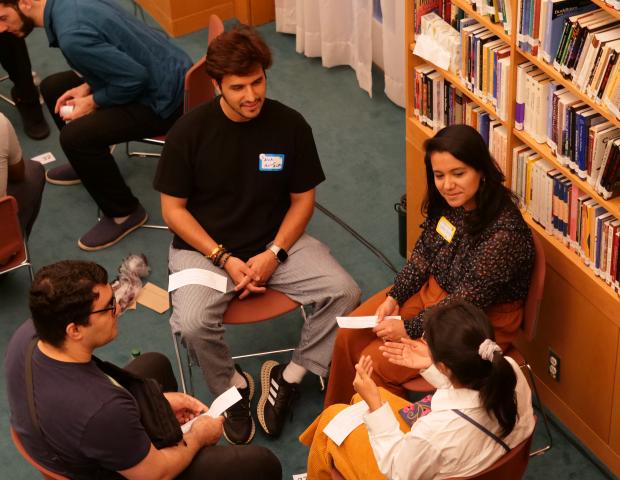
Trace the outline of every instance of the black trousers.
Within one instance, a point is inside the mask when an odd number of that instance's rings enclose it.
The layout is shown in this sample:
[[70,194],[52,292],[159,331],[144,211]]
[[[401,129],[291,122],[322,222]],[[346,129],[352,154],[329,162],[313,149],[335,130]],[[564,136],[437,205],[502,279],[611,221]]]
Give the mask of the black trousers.
[[[194,458],[192,462],[176,479],[183,480],[281,480],[282,474],[280,462],[274,454],[267,448],[256,445],[215,445],[202,448]],[[132,361],[125,368],[135,374],[144,377],[156,379],[162,386],[163,391],[176,391],[178,386],[170,363],[167,357],[158,353],[144,353]]]
[[9,33],[0,33],[0,63],[9,76],[15,87],[15,96],[26,103],[39,103],[39,95],[32,78],[32,69],[26,44],[23,38],[19,38]]
[[84,83],[82,79],[71,70],[49,76],[42,81],[40,89],[48,109],[60,131],[60,144],[69,161],[79,176],[84,186],[105,215],[109,217],[121,217],[133,213],[140,203],[125,182],[113,157],[109,150],[110,145],[165,134],[182,113],[182,104],[170,118],[163,119],[148,107],[137,103],[97,109],[97,111],[66,124],[54,111],[57,99],[68,90]]

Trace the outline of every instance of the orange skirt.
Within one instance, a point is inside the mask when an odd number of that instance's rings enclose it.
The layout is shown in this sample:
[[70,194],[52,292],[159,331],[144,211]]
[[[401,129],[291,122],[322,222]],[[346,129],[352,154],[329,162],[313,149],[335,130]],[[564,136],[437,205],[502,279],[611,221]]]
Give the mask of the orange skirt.
[[[386,480],[379,470],[369,440],[368,433],[365,425],[359,425],[338,447],[323,431],[326,425],[341,411],[349,405],[339,404],[331,406],[322,412],[308,428],[300,435],[299,440],[310,448],[307,467],[307,478],[314,480],[332,480],[331,471],[335,467],[346,480]],[[403,432],[410,432],[410,427],[397,412],[410,403],[410,402],[381,389],[381,397],[387,401],[399,422],[400,427]],[[361,397],[356,394],[351,401],[352,404],[360,401]]]

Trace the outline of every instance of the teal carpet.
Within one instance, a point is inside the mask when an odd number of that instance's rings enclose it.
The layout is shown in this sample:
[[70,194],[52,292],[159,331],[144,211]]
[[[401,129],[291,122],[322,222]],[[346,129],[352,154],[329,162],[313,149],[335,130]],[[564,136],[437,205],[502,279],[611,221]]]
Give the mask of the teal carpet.
[[[268,95],[300,111],[312,127],[327,179],[318,189],[317,200],[378,248],[397,268],[404,262],[398,253],[397,215],[392,208],[405,190],[405,143],[404,112],[384,97],[382,76],[375,71],[372,100],[358,88],[353,71],[346,67],[323,69],[318,59],[309,59],[295,53],[295,37],[275,33],[274,23],[259,28],[274,51],[274,66],[268,73]],[[78,250],[76,240],[96,222],[96,206],[81,186],[65,187],[46,185],[40,216],[31,234],[30,249],[35,268],[66,258],[93,260],[103,265],[113,278],[123,257],[130,253],[145,253],[153,270],[148,280],[164,288],[167,284],[167,248],[171,238],[169,232],[140,229],[114,247],[93,254]],[[348,233],[321,212],[316,211],[309,227],[310,233],[329,245],[334,255],[358,282],[366,298],[392,281],[392,272]],[[99,356],[119,364],[127,362],[133,348],[148,351],[160,351],[174,358],[167,314],[159,315],[143,307],[121,316],[119,338],[98,352]],[[306,449],[296,438],[321,410],[322,398],[317,377],[307,376],[301,386],[301,397],[281,438],[273,440],[258,432],[255,442],[269,446],[283,462],[285,479],[306,471]],[[531,459],[525,479],[601,479],[608,477],[581,448],[576,448],[563,431],[554,427],[554,448],[546,455]],[[290,347],[296,344],[301,320],[297,314],[288,315],[259,325],[231,327],[226,334],[235,354]],[[28,275],[25,269],[0,277],[0,350],[3,356],[10,334],[28,317],[27,302]],[[157,194],[150,188],[156,164],[154,159],[128,158],[120,145],[114,153],[127,181],[150,213],[154,222],[161,223]],[[7,433],[0,438],[1,478],[15,480],[38,477],[10,445],[6,399],[3,380],[0,384],[0,409],[5,412],[0,419],[0,431]],[[33,66],[40,78],[68,68],[59,50],[48,48],[44,33],[39,29],[27,38]],[[0,99],[0,109],[14,123],[27,158],[50,150],[58,159],[47,168],[66,162],[58,143],[58,134],[54,127],[49,139],[36,142],[24,136],[16,111]],[[208,33],[204,30],[174,40],[195,59],[204,55]],[[242,367],[258,378],[261,359],[241,360]],[[195,379],[198,396],[209,402],[200,374],[196,370]],[[8,94],[11,86],[9,81],[0,84],[0,93]],[[276,360],[287,361],[287,355],[281,354]],[[538,433],[534,444],[543,442]]]

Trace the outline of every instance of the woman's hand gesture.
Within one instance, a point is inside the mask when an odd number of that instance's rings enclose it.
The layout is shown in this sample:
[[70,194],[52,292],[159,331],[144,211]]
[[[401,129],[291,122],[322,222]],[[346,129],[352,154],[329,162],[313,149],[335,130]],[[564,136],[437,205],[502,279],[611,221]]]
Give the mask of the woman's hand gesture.
[[423,340],[413,340],[407,337],[403,337],[400,342],[387,342],[383,345],[379,347],[385,357],[392,363],[414,369],[420,370],[428,368],[432,364],[432,360],[428,346]]
[[368,405],[371,412],[375,410],[381,406],[381,400],[378,388],[377,386],[371,377],[373,369],[372,360],[369,356],[362,355],[359,361],[355,366],[356,374],[353,384],[355,390]]

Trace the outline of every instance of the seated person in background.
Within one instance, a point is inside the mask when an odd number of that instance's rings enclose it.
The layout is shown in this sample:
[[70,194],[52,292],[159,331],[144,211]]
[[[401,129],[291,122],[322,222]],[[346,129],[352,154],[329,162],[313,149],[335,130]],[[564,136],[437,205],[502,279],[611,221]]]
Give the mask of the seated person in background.
[[[455,298],[464,299],[485,310],[494,328],[498,343],[504,351],[515,337],[522,319],[523,300],[527,297],[534,260],[534,248],[531,232],[518,210],[516,197],[503,183],[504,177],[479,133],[468,125],[453,125],[441,130],[425,143],[425,159],[427,190],[423,211],[427,218],[421,226],[423,230],[407,263],[397,275],[391,288],[372,297],[349,315],[378,315],[378,325],[372,329],[339,329],[335,344],[324,406],[347,402],[353,393],[351,383],[355,374],[354,366],[361,355],[370,355],[374,363],[373,381],[398,395],[404,393],[403,384],[417,376],[417,371],[389,364],[380,354],[379,347],[386,340],[398,341],[401,337],[419,338],[424,333],[422,319],[425,309],[436,304],[444,304]],[[383,317],[400,314],[403,320],[386,319]]]
[[3,31],[0,35],[0,63],[6,71],[14,85],[11,91],[11,96],[21,117],[25,133],[31,138],[36,140],[46,138],[50,132],[49,127],[45,119],[39,99],[39,92],[33,81],[32,69],[25,40]]
[[[145,223],[148,215],[123,178],[109,147],[127,141],[165,134],[182,112],[185,74],[192,63],[187,54],[177,47],[161,32],[144,24],[112,0],[0,0],[0,26],[17,36],[27,36],[35,27],[43,27],[51,47],[59,48],[72,70],[51,75],[42,81],[40,88],[48,108],[60,132],[60,143],[69,163],[47,171],[46,177],[51,184],[66,185],[82,183],[103,213],[99,222],[78,240],[79,247],[88,251],[100,250],[114,244]],[[72,108],[70,112],[60,111],[65,106]]]
[[425,480],[472,476],[484,470],[531,435],[535,426],[528,383],[515,361],[503,355],[501,349],[494,341],[494,330],[483,311],[465,301],[456,300],[425,312],[424,341],[404,339],[402,343],[388,342],[380,349],[389,360],[404,367],[419,370],[423,377],[437,388],[431,402],[431,412],[420,417],[410,428],[397,412],[410,403],[378,387],[372,380],[373,365],[370,357],[362,356],[356,367],[354,387],[359,394],[354,397],[353,403],[364,399],[370,410],[364,416],[364,425],[357,427],[339,447],[322,432],[333,417],[348,405],[329,406],[299,438],[310,447],[308,462],[308,479],[331,480],[331,467],[338,469],[347,480],[400,479]]
[[[49,469],[74,479],[125,478],[138,480],[179,478],[186,479],[219,479],[223,480],[257,478],[268,480],[281,478],[281,467],[276,457],[264,447],[216,446],[222,431],[223,418],[199,417],[178,445],[160,449],[155,448],[140,421],[140,411],[132,395],[101,370],[93,358],[93,351],[113,341],[117,335],[117,317],[119,310],[105,270],[93,262],[63,261],[42,268],[37,274],[31,288],[29,299],[32,319],[25,322],[12,337],[6,353],[5,367],[11,424],[21,439],[27,452],[38,462]],[[155,378],[162,386],[163,394],[181,423],[209,409],[195,398],[175,392],[177,385],[169,362],[165,356],[157,353],[142,354],[128,365],[127,370],[141,377]],[[29,407],[25,368],[28,361],[32,361],[32,374],[34,409],[39,425],[34,424]],[[36,341],[30,356],[27,352]]]
[[0,197],[8,195],[15,197],[19,208],[18,214],[24,235],[28,238],[39,211],[45,182],[44,177],[44,168],[40,163],[23,159],[21,147],[12,124],[4,115],[0,112]]
[[331,255],[328,247],[304,232],[314,210],[315,188],[324,178],[311,128],[299,113],[276,101],[266,98],[266,70],[271,64],[271,52],[259,34],[249,27],[241,25],[218,36],[208,47],[206,69],[222,95],[184,115],[169,132],[154,182],[155,189],[160,191],[163,217],[175,235],[169,252],[169,269],[172,273],[191,268],[204,269],[227,277],[228,286],[226,293],[197,284],[183,286],[172,293],[172,326],[196,354],[208,387],[217,396],[233,385],[240,389],[243,399],[225,414],[224,435],[231,443],[248,443],[255,434],[255,425],[249,408],[254,389],[252,377],[233,362],[224,335],[223,315],[229,303],[237,294],[241,300],[250,294],[261,295],[267,286],[283,293],[300,304],[315,304],[302,328],[300,342],[287,365],[268,360],[261,368],[261,395],[257,409],[258,422],[268,435],[279,436],[297,387],[308,370],[321,377],[327,375],[336,329],[336,316],[350,312],[359,302],[360,291],[356,283]]

